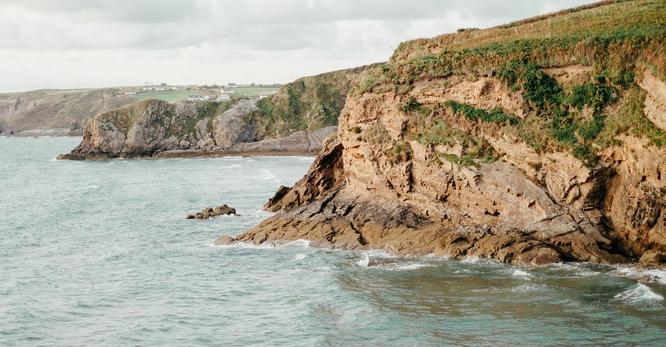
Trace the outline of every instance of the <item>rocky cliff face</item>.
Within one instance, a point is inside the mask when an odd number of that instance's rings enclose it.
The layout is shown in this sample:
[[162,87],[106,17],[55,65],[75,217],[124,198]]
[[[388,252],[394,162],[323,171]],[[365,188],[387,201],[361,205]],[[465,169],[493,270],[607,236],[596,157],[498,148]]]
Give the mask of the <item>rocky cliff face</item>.
[[85,127],[82,143],[68,154],[61,155],[58,159],[97,159],[149,157],[153,156],[168,157],[221,154],[282,152],[289,153],[309,153],[318,151],[321,147],[323,138],[334,132],[336,128],[326,128],[311,132],[297,132],[286,138],[272,139],[256,142],[256,134],[254,130],[254,120],[248,116],[257,110],[256,99],[243,99],[230,102],[185,103],[171,104],[163,101],[153,100],[144,101],[98,115]]
[[294,154],[315,153],[322,148],[322,141],[337,130],[337,119],[344,105],[347,94],[364,72],[377,66],[364,66],[356,68],[331,72],[302,78],[284,86],[272,97],[261,99],[249,99],[218,103],[185,103],[173,105],[154,100],[142,102],[100,114],[86,125],[82,143],[68,154],[60,155],[59,159],[94,159],[148,157],[179,157],[186,156],[244,154]]
[[259,138],[271,138],[287,136],[296,131],[303,131],[314,130],[330,126],[337,126],[338,118],[345,103],[346,97],[351,88],[358,83],[366,71],[376,68],[377,64],[330,72],[312,76],[304,77],[285,85],[272,97],[263,99],[258,102],[258,110],[253,117],[256,121],[254,128]]
[[45,90],[17,93],[0,94],[0,134],[8,134],[29,136],[38,135],[81,135],[86,120],[99,113],[120,107],[134,102],[136,100],[121,95],[120,90],[110,88],[108,89],[80,90]]
[[388,64],[375,68],[349,95],[339,120],[338,137],[329,141],[305,177],[292,188],[282,187],[265,207],[276,214],[236,239],[258,243],[307,239],[324,246],[352,249],[381,249],[400,255],[432,254],[450,257],[474,256],[519,264],[540,264],[558,261],[621,262],[639,259],[648,266],[666,261],[666,131],[660,123],[663,117],[666,43],[666,5],[659,1],[611,2],[486,30],[476,30],[402,44]]

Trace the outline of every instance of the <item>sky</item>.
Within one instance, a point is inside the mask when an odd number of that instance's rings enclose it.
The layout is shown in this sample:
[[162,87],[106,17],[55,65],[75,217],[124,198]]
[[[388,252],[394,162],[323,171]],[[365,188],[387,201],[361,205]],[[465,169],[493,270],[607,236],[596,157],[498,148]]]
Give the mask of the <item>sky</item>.
[[0,0],[0,92],[53,88],[73,88],[141,85],[147,82],[176,84],[271,83],[285,83],[303,76],[387,60],[400,42],[421,37],[431,37],[469,27],[483,28],[591,2],[587,0],[516,0],[512,1],[466,0]]

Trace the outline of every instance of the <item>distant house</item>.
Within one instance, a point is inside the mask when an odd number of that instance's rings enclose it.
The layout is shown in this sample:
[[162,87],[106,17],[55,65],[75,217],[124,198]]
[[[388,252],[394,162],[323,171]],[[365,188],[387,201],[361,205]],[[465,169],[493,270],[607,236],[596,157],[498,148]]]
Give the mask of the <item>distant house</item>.
[[229,94],[222,94],[216,98],[216,101],[220,102],[224,101],[228,101],[231,100],[231,95]]

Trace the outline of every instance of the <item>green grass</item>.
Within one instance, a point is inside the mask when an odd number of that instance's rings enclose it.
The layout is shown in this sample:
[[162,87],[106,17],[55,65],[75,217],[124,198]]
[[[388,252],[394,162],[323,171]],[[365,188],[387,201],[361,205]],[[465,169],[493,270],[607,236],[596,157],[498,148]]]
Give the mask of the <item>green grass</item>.
[[[646,67],[662,79],[666,80],[666,3],[662,0],[633,0],[598,4],[484,30],[478,30],[402,43],[389,62],[365,77],[359,90],[390,91],[403,96],[413,89],[417,81],[443,81],[450,76],[470,81],[487,76],[496,76],[514,91],[521,94],[527,112],[520,120],[500,109],[481,110],[472,106],[450,101],[444,104],[468,120],[507,124],[502,130],[515,134],[537,151],[568,151],[588,166],[597,165],[597,151],[611,145],[618,144],[618,135],[626,134],[644,137],[657,146],[666,146],[666,134],[654,126],[643,114],[644,93],[637,85],[637,78]],[[471,146],[447,125],[434,121],[432,115],[441,112],[436,105],[434,112],[411,97],[402,105],[402,110],[410,114],[410,136],[427,145],[463,143],[467,155],[476,159],[484,154],[467,148]],[[582,83],[578,80],[560,84],[557,79],[547,74],[545,68],[583,65],[592,67],[590,80]]]
[[[253,97],[258,96],[263,93],[274,93],[278,91],[280,87],[266,86],[241,86],[237,87],[228,89],[233,90],[236,96]],[[227,90],[227,88],[224,89]]]
[[486,111],[482,109],[479,109],[469,105],[450,100],[445,102],[446,106],[452,109],[453,112],[457,114],[462,115],[467,119],[473,121],[480,120],[484,122],[495,123],[505,123],[513,125],[518,124],[519,119],[513,116],[506,114],[504,110],[500,108],[496,108],[490,111]]
[[[133,96],[135,99],[142,100],[147,100],[152,99],[166,101],[172,103],[174,103],[186,100],[192,96],[202,96],[207,95],[214,98],[220,95],[220,88],[217,89],[201,90],[173,90],[161,91],[139,92]],[[256,97],[263,93],[272,93],[277,91],[280,87],[264,86],[241,86],[227,89],[234,91],[234,96],[245,97]]]
[[133,97],[139,100],[147,100],[151,99],[160,100],[168,102],[173,103],[179,102],[185,100],[191,96],[202,95],[202,93],[198,91],[192,90],[180,90],[176,91],[162,91],[140,92]]

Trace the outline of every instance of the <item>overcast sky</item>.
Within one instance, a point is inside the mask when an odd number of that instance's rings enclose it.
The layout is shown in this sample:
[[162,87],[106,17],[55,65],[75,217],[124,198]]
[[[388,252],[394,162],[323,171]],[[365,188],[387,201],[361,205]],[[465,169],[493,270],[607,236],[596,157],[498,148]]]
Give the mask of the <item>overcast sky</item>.
[[15,91],[46,88],[65,88],[140,85],[147,81],[177,84],[192,84],[239,82],[283,83],[307,75],[386,60],[401,41],[451,32],[462,27],[487,27],[522,18],[591,2],[587,0],[526,0],[504,1],[474,0],[0,0],[0,91]]

